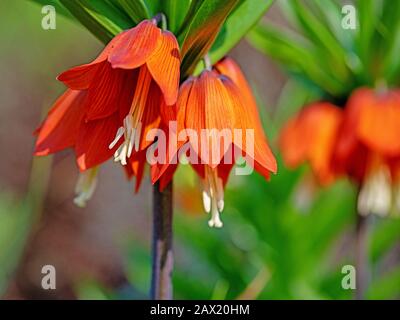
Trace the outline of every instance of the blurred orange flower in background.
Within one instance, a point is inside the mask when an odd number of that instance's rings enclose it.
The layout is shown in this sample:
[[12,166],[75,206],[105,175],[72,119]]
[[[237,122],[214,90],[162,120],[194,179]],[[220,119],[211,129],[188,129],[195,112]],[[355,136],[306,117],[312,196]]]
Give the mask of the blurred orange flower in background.
[[295,167],[306,161],[310,163],[312,170],[321,184],[327,184],[342,176],[346,176],[356,183],[360,190],[358,200],[358,209],[361,214],[373,213],[384,216],[388,214],[393,210],[400,210],[400,188],[400,94],[399,90],[359,88],[352,93],[344,108],[325,102],[315,103],[306,107],[297,115],[288,121],[282,132],[280,139],[280,146],[286,164],[291,167]]

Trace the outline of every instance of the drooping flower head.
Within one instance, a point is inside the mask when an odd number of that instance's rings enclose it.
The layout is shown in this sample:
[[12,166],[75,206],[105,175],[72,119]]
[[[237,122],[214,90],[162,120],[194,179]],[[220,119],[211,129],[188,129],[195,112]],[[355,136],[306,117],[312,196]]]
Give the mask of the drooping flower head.
[[56,102],[38,131],[38,136],[35,151],[35,155],[46,155],[70,147],[74,147],[79,168],[82,172],[106,161],[113,155],[115,160],[125,165],[133,165],[132,171],[136,174],[138,169],[135,161],[129,162],[129,158],[144,151],[152,142],[145,139],[151,129],[160,127],[162,113],[160,110],[175,104],[177,99],[180,74],[179,70],[180,66],[179,46],[173,34],[157,28],[155,20],[145,20],[135,27],[119,34],[112,40],[95,60],[90,63],[73,68],[61,74],[58,78],[69,88]]
[[393,209],[400,209],[392,206],[398,202],[396,192],[399,184],[400,152],[400,91],[398,90],[360,88],[354,92],[349,99],[344,110],[343,121],[338,133],[338,139],[333,160],[339,174],[346,174],[354,180],[360,187],[358,206],[360,213],[364,214],[373,213],[383,216],[388,214]]
[[330,183],[340,176],[346,176],[356,183],[360,189],[358,201],[358,209],[361,214],[375,213],[381,215],[387,215],[393,208],[393,204],[399,203],[398,199],[400,158],[400,94],[398,90],[374,90],[367,88],[360,88],[352,93],[344,108],[337,107],[329,103],[318,103],[305,107],[299,114],[289,121],[282,131],[280,143],[285,162],[292,167],[306,161],[310,162],[313,171],[322,184]]
[[250,172],[254,168],[268,179],[271,172],[276,172],[277,168],[276,161],[269,147],[258,117],[255,102],[248,85],[238,66],[230,59],[226,58],[212,68],[204,70],[198,77],[189,77],[181,86],[177,106],[178,133],[182,128],[185,138],[179,149],[180,155],[187,155],[189,162],[201,178],[203,182],[203,202],[205,211],[211,214],[210,226],[221,227],[220,214],[224,207],[224,187],[235,162],[239,157],[243,157],[250,168]]

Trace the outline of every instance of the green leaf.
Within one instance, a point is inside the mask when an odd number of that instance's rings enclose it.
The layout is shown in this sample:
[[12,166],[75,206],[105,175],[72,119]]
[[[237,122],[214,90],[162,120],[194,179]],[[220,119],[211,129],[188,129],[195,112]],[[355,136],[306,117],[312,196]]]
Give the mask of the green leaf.
[[242,0],[229,16],[226,21],[213,46],[211,50],[211,61],[215,63],[227,54],[260,19],[272,4],[273,0]]
[[229,14],[238,2],[238,0],[194,0],[183,25],[183,29],[178,36],[178,40],[182,45],[182,63],[181,68],[183,78],[192,73],[197,64],[200,60],[209,50],[216,38],[221,27]]
[[369,64],[371,59],[371,41],[373,37],[377,21],[376,20],[376,10],[373,0],[357,0],[358,24],[358,28],[359,32],[358,34],[357,41],[359,53],[360,58],[363,63],[366,73],[368,73]]
[[400,66],[400,60],[398,57],[398,53],[400,50],[400,1],[395,1],[385,0],[384,3],[382,18],[381,20],[384,24],[387,31],[384,43],[386,44],[386,47],[384,48],[385,52],[382,63],[383,67],[383,74],[389,79],[394,79],[399,72]]
[[340,43],[343,48],[353,51],[354,49],[353,34],[354,36],[355,31],[351,30],[343,30],[342,23],[343,15],[341,12],[341,5],[337,1],[333,0],[315,0],[310,3],[316,8],[314,9],[320,13],[320,18],[327,22],[325,22],[327,26],[334,36]]
[[314,83],[325,91],[334,96],[341,95],[347,88],[344,84],[332,77],[331,73],[327,73],[326,69],[315,63],[318,59],[318,52],[312,44],[290,34],[281,32],[275,27],[264,25],[258,25],[249,33],[248,38],[251,44],[262,52],[269,55],[283,64],[290,71],[296,74],[306,76]]
[[150,16],[153,16],[162,11],[162,8],[163,0],[145,0],[146,5],[149,10]]
[[100,40],[104,43],[108,43],[112,38],[123,30],[131,28],[133,24],[130,18],[110,3],[106,1],[86,0],[77,0],[73,1],[67,0],[59,0],[78,21],[79,21]]
[[304,34],[310,38],[318,47],[325,48],[325,52],[329,53],[329,57],[325,57],[330,60],[330,64],[334,70],[335,74],[341,81],[345,82],[349,75],[349,70],[347,69],[345,57],[346,55],[343,48],[338,40],[326,26],[326,21],[320,20],[313,14],[309,8],[297,0],[287,1],[294,13],[297,22],[304,32]]
[[168,24],[168,30],[175,32],[180,28],[190,7],[191,0],[162,0],[161,3],[161,11],[167,16]]
[[149,11],[146,5],[143,0],[117,0],[117,2],[135,23],[139,23],[141,21],[145,19],[149,19],[150,17]]

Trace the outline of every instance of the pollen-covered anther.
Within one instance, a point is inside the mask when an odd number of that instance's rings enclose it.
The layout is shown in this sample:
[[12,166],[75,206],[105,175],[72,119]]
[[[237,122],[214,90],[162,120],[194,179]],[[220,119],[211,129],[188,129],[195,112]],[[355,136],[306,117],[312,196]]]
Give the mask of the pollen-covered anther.
[[92,196],[95,190],[97,185],[97,181],[98,167],[94,167],[94,168],[87,170],[79,175],[79,177],[75,188],[75,192],[76,196],[73,201],[77,206],[82,208],[85,207],[88,201]]
[[218,177],[217,173],[217,169],[213,169],[207,166],[205,168],[205,173],[203,197],[203,202],[204,208],[207,213],[211,213],[211,218],[207,224],[211,227],[215,227],[219,228],[223,226],[223,224],[220,218],[220,214],[223,210],[224,206],[224,193],[222,179]]

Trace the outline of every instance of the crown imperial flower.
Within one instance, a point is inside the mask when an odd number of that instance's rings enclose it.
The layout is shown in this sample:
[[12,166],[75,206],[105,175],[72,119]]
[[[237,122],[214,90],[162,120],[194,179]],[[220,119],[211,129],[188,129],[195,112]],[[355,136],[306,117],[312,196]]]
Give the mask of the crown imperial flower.
[[280,140],[280,145],[285,161],[289,166],[294,167],[305,161],[309,161],[312,169],[319,181],[324,184],[329,183],[339,176],[345,175],[352,179],[360,188],[358,207],[360,214],[374,213],[383,216],[396,209],[400,210],[397,190],[400,183],[400,145],[398,137],[400,136],[400,92],[396,90],[374,90],[367,88],[361,88],[354,91],[343,109],[326,102],[316,103],[306,107],[296,116],[287,123],[282,132]]
[[56,102],[41,126],[37,131],[38,136],[35,149],[35,155],[46,155],[70,147],[74,147],[79,169],[84,171],[97,166],[107,160],[114,154],[114,159],[124,165],[133,164],[127,160],[132,156],[145,150],[152,142],[145,139],[149,131],[160,126],[163,108],[167,108],[176,103],[178,93],[180,73],[180,64],[179,47],[174,35],[168,31],[163,31],[156,26],[154,20],[145,20],[135,27],[119,34],[110,42],[95,60],[90,63],[75,67],[61,74],[58,78],[69,88]]
[[209,70],[205,70],[197,77],[189,77],[181,86],[177,106],[177,116],[178,128],[183,128],[186,132],[187,139],[180,148],[181,153],[185,154],[190,153],[189,161],[203,181],[203,202],[205,211],[212,214],[208,225],[212,227],[222,227],[220,215],[224,208],[224,187],[234,163],[238,158],[243,156],[248,164],[268,179],[271,172],[276,172],[277,168],[276,161],[269,147],[258,117],[256,104],[249,87],[240,69],[232,59],[226,58]]

